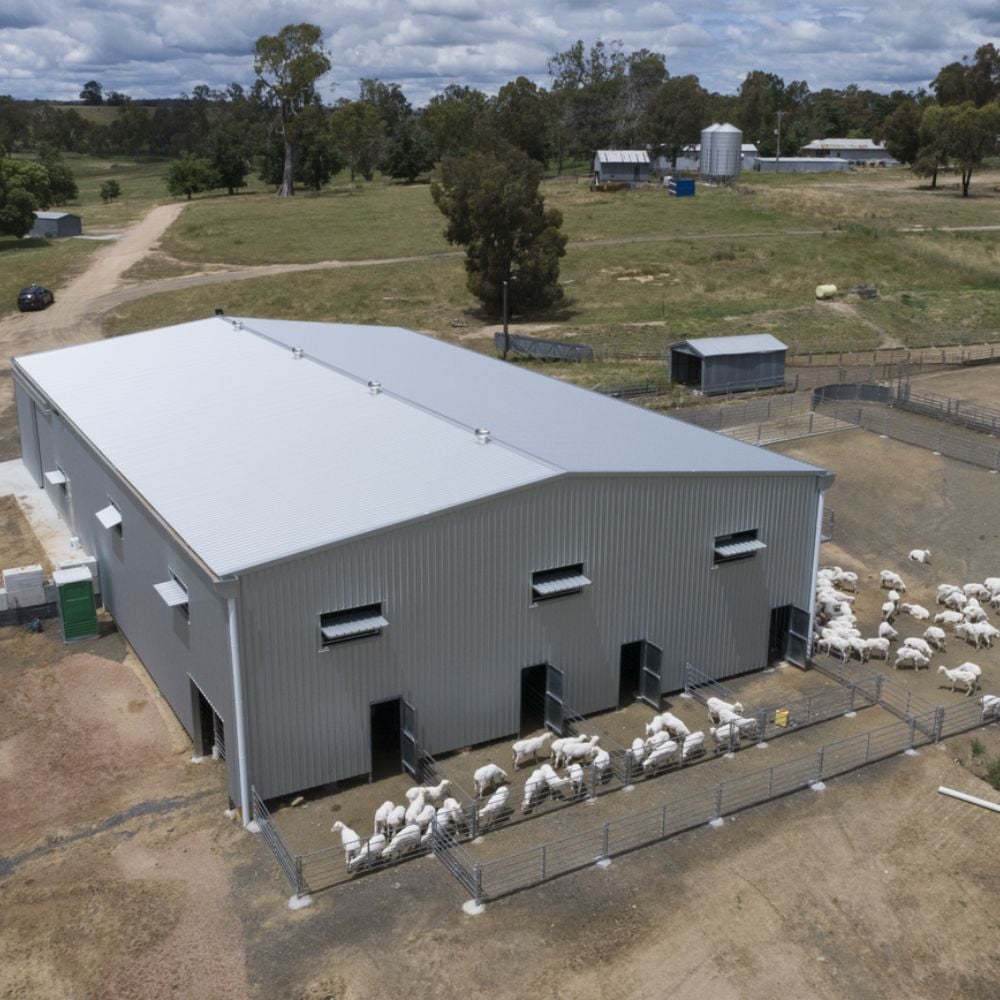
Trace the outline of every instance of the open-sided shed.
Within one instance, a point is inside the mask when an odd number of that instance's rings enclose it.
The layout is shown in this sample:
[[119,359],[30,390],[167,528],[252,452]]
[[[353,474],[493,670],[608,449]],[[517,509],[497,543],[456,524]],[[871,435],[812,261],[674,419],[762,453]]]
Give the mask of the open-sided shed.
[[595,184],[610,183],[628,184],[632,186],[643,184],[648,180],[651,166],[648,152],[644,150],[598,150],[595,155],[593,164]]
[[82,222],[79,216],[68,212],[46,211],[36,211],[34,224],[29,236],[39,238],[49,238],[79,236],[82,232]]
[[672,382],[684,385],[706,394],[715,394],[736,391],[747,391],[784,385],[784,376],[786,346],[769,333],[693,339],[678,342],[670,346],[670,377]]

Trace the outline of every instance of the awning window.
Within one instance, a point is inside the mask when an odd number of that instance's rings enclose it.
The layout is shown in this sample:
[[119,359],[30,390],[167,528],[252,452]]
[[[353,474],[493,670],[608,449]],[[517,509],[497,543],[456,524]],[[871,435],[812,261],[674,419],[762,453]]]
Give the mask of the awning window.
[[52,471],[46,471],[44,474],[44,478],[52,485],[56,486],[65,485],[67,481],[65,474],[61,470],[57,469]]
[[326,646],[346,640],[377,635],[390,624],[382,614],[381,603],[320,615],[320,628],[323,644]]
[[109,530],[122,524],[122,515],[119,509],[113,503],[96,512],[96,516],[102,525]]
[[715,555],[720,558],[730,558],[742,555],[748,555],[767,548],[766,544],[758,539],[753,539],[744,541],[734,542],[715,546]]
[[583,572],[583,564],[575,564],[557,569],[535,572],[532,576],[532,594],[535,600],[541,600],[570,594],[577,593],[584,587],[590,585],[591,581]]
[[165,582],[154,584],[154,588],[159,595],[168,606],[175,607],[182,605],[187,604],[189,599],[187,590],[176,578]]

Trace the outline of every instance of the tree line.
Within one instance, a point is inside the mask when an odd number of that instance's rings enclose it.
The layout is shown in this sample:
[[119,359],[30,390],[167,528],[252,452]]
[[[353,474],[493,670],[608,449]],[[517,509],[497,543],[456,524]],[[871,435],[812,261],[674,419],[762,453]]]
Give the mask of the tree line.
[[782,150],[789,156],[811,140],[833,136],[883,139],[892,155],[933,179],[944,164],[963,167],[982,145],[987,156],[996,150],[986,139],[1000,96],[1000,53],[989,43],[972,56],[942,68],[927,91],[880,93],[855,86],[812,91],[805,81],[788,81],[760,69],[749,73],[735,95],[708,92],[694,75],[671,76],[664,55],[644,49],[627,53],[619,42],[576,43],[549,59],[549,87],[540,87],[522,76],[505,84],[494,97],[468,85],[452,84],[421,107],[413,107],[398,83],[362,78],[356,96],[323,103],[317,84],[332,66],[318,27],[302,23],[258,39],[254,50],[256,79],[249,88],[235,82],[220,91],[203,85],[173,101],[145,104],[88,80],[80,94],[83,104],[113,104],[118,111],[106,124],[97,124],[74,109],[0,99],[0,145],[8,151],[50,149],[57,152],[185,158],[177,183],[188,178],[187,194],[208,184],[235,193],[254,171],[285,195],[297,185],[317,190],[345,168],[355,178],[371,179],[377,172],[402,181],[414,181],[447,157],[514,147],[536,161],[561,171],[567,163],[590,159],[597,148],[649,148],[674,160],[710,121],[730,121],[767,157],[777,153],[776,125],[780,111]]

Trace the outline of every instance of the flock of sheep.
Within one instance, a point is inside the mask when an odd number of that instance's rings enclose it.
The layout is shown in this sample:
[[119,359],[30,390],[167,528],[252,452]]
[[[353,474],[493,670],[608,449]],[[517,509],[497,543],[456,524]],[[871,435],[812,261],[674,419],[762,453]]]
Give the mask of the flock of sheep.
[[[892,643],[899,643],[899,634],[895,626],[898,616],[905,615],[920,623],[931,619],[931,612],[922,605],[901,601],[907,589],[902,577],[894,571],[882,570],[879,575],[880,587],[889,591],[881,608],[881,620],[875,637],[862,638],[853,609],[857,592],[858,574],[830,565],[818,570],[816,584],[816,629],[813,647],[846,660],[852,656],[863,662],[873,658],[888,660]],[[893,667],[929,668],[934,652],[945,652],[947,638],[944,626],[951,626],[954,637],[978,649],[991,648],[993,639],[1000,637],[1000,630],[990,622],[984,603],[994,610],[1000,609],[1000,577],[989,577],[983,583],[973,582],[962,585],[943,583],[937,587],[936,603],[944,608],[933,616],[934,624],[926,627],[922,635],[905,637],[896,649]],[[982,667],[972,662],[964,662],[952,670],[941,664],[938,669],[951,683],[950,691],[961,684],[970,696],[980,685]],[[913,549],[908,557],[912,562],[928,565],[931,559],[930,549]],[[987,694],[981,700],[985,711],[996,700]]]

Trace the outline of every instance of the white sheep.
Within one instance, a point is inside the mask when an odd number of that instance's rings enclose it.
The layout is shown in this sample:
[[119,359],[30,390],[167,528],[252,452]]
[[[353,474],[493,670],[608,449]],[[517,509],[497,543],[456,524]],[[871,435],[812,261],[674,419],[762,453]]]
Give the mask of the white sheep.
[[525,782],[522,801],[522,812],[526,813],[533,809],[541,799],[547,789],[547,783],[544,773],[540,768],[536,768]]
[[717,697],[711,696],[707,699],[706,704],[712,722],[719,722],[719,709],[726,709],[740,714],[744,709],[743,705],[739,702],[729,703]]
[[909,637],[904,639],[903,646],[915,649],[924,656],[929,658],[932,654],[932,650],[929,644],[925,639],[917,637]]
[[908,558],[909,560],[924,564],[930,564],[931,560],[931,552],[927,549],[914,549],[909,551]]
[[414,820],[415,824],[420,827],[421,831],[426,830],[436,818],[437,809],[433,803],[428,802],[416,816]]
[[645,742],[645,750],[647,753],[668,742],[671,738],[670,734],[664,730],[652,734]]
[[894,589],[890,589],[886,595],[887,601],[891,601],[895,604],[898,605],[901,599],[900,593]]
[[445,799],[441,807],[437,809],[436,822],[439,828],[446,830],[457,829],[463,825],[465,816],[460,804],[455,798],[450,797]]
[[474,784],[475,794],[477,798],[481,797],[499,783],[508,780],[508,775],[503,769],[491,762],[477,769],[474,773]]
[[545,746],[551,737],[551,733],[547,731],[540,736],[518,740],[512,744],[513,765],[515,768],[530,758],[533,763],[537,763],[538,754]]
[[993,594],[1000,593],[1000,577],[988,578],[984,581],[984,586]]
[[923,638],[938,651],[945,651],[946,645],[946,634],[943,629],[935,626],[928,626],[923,633]]
[[938,585],[936,596],[936,603],[941,604],[945,601],[949,594],[957,592],[965,593],[962,588],[952,584],[945,583]]
[[630,753],[634,762],[637,764],[641,763],[645,756],[646,752],[646,745],[643,739],[636,737],[632,742]]
[[715,742],[717,749],[725,748],[730,749],[739,744],[740,738],[740,730],[733,724],[728,724],[722,726],[710,728],[709,731]]
[[[443,779],[437,786],[422,786],[417,789],[418,792],[422,793],[425,800],[430,801],[437,802],[442,800],[446,792],[451,786],[451,781],[447,779]],[[407,796],[409,800],[409,792]]]
[[880,573],[880,587],[887,589],[895,589],[902,593],[906,593],[906,586],[902,579],[897,573],[887,570],[882,570]]
[[386,828],[386,833],[392,837],[397,833],[406,825],[406,821],[405,817],[406,807],[400,805],[396,805],[387,817]]
[[989,600],[992,595],[992,591],[983,584],[976,582],[971,582],[963,585],[962,590],[969,597],[973,597],[979,599],[984,599]]
[[885,638],[891,642],[898,640],[898,633],[889,622],[883,621],[878,626],[877,634],[879,638]]
[[992,718],[1000,719],[1000,697],[989,694],[984,694],[980,699],[982,710],[982,716],[984,720]]
[[953,590],[944,596],[940,603],[953,610],[962,610],[968,601],[968,598],[962,590]]
[[972,598],[970,601],[963,610],[963,614],[967,622],[975,623],[988,621],[988,615],[978,602],[972,606]]
[[646,725],[646,732],[647,736],[665,729],[669,733],[674,736],[682,737],[687,735],[691,732],[684,722],[668,711],[655,716],[651,723]]
[[1000,630],[998,630],[988,622],[967,622],[954,625],[954,632],[955,636],[969,643],[977,649],[991,647],[993,638],[1000,635]]
[[817,648],[827,652],[831,655],[837,654],[842,661],[846,661],[850,653],[850,646],[849,639],[845,637],[831,637],[821,638],[816,644]]
[[558,761],[554,761],[556,767],[561,767],[573,761],[586,761],[592,758],[597,752],[597,744],[601,738],[596,734],[585,740],[581,740],[564,744],[560,751]]
[[374,832],[377,834],[386,832],[388,828],[388,820],[393,811],[396,807],[392,801],[386,799],[376,811],[374,815]]
[[908,646],[903,646],[897,650],[896,659],[894,663],[894,668],[897,669],[902,666],[912,666],[915,671],[929,666],[929,659],[912,647]]
[[566,769],[566,776],[573,786],[576,797],[582,796],[585,776],[583,766],[572,762]]
[[930,612],[922,606],[917,604],[912,604],[902,603],[899,610],[909,615],[916,620],[927,620],[930,616]]
[[418,793],[410,802],[405,812],[406,824],[413,824],[417,822],[417,818],[423,811],[427,803],[425,798],[421,789],[417,789]]
[[571,743],[579,741],[580,737],[576,735],[571,735],[566,737],[562,737],[553,741],[551,745],[551,758],[555,766],[560,766],[563,747]]
[[354,872],[370,866],[378,859],[386,843],[386,836],[382,833],[376,833],[364,843],[361,849],[348,863],[349,871]]
[[892,601],[886,601],[881,608],[882,620],[891,624],[895,617],[898,609],[896,603]]
[[852,654],[862,663],[867,662],[870,654],[869,640],[858,637],[848,637],[848,641]]
[[339,820],[334,822],[330,832],[339,832],[345,852],[345,861],[347,864],[361,851],[361,839],[355,831]]
[[939,613],[934,616],[935,623],[940,624],[948,624],[953,625],[965,622],[964,615],[960,612],[950,610]]
[[955,668],[950,670],[943,665],[939,665],[938,673],[944,673],[951,682],[950,692],[954,692],[956,683],[965,684],[967,688],[966,692],[967,696],[972,694],[978,683],[978,675],[970,671],[959,668]]
[[479,810],[478,817],[480,821],[490,825],[506,809],[509,792],[509,786],[503,785],[494,792],[489,799]]
[[890,640],[886,637],[878,637],[865,640],[867,651],[867,657],[887,660],[889,655],[890,647]]
[[704,752],[704,748],[705,736],[703,731],[696,731],[685,736],[682,746],[681,756],[682,762],[687,760]]
[[648,756],[642,765],[644,772],[666,765],[676,754],[678,750],[678,744],[671,740],[670,740],[656,747]]
[[603,780],[611,769],[610,753],[604,748],[599,748],[594,755],[591,764],[599,779]]
[[380,854],[383,859],[390,860],[416,848],[421,842],[421,828],[415,824],[408,824],[395,834]]
[[856,592],[858,578],[858,574],[850,571],[840,570],[831,576],[831,582],[838,587],[844,587],[850,584],[850,589]]
[[573,782],[569,777],[559,776],[550,764],[543,764],[540,769],[543,773],[550,793],[554,796],[561,798],[563,797],[563,792],[572,786]]

